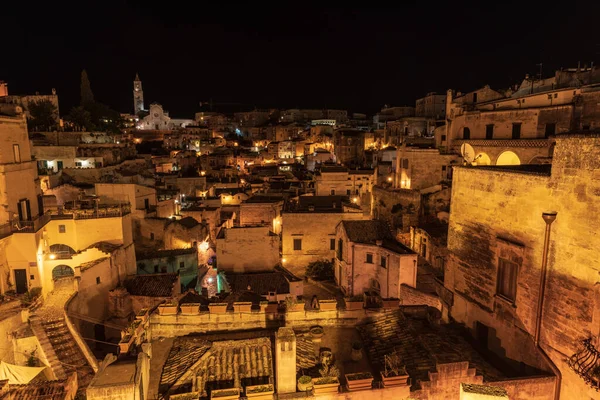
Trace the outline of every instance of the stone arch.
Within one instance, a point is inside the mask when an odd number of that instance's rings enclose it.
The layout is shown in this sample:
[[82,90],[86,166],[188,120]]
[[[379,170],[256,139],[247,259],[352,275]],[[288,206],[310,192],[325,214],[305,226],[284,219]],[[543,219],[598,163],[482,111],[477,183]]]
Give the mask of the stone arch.
[[74,249],[67,245],[63,244],[54,244],[49,246],[49,250],[51,254],[54,254],[56,258],[59,258],[70,257],[76,253]]
[[67,265],[62,264],[53,268],[52,272],[52,276],[53,280],[56,280],[62,278],[68,277],[72,277],[74,276],[74,272],[72,268]]
[[503,165],[520,165],[521,163],[520,159],[517,154],[512,151],[503,151],[498,157],[496,161],[496,165],[502,166]]
[[487,165],[492,165],[491,158],[486,153],[482,152],[481,151],[475,158],[474,165],[486,166]]

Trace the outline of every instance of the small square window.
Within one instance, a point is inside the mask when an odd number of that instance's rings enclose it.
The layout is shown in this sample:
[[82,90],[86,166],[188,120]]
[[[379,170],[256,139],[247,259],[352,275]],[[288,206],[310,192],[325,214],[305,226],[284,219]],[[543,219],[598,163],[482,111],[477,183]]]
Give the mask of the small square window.
[[154,272],[157,273],[159,272],[159,265],[154,265]]
[[369,253],[367,253],[366,256],[366,263],[372,264],[373,262],[373,254]]
[[30,280],[35,280],[35,276],[33,274],[31,275],[30,276]]
[[66,226],[64,225],[59,225],[58,227],[59,233],[66,233]]
[[185,264],[183,261],[179,263],[179,267],[180,269],[184,269],[185,268]]
[[346,192],[347,195],[351,195],[351,190],[349,189],[347,189]]
[[381,256],[381,267],[386,268],[387,266],[387,258],[385,256]]
[[293,246],[294,250],[302,250],[302,239],[293,239]]
[[447,167],[446,166],[442,166],[442,171],[446,171]]
[[154,240],[155,236],[154,237],[154,233],[150,233],[150,239],[153,240]]
[[335,239],[330,239],[330,250],[335,250]]
[[101,278],[100,277],[96,277],[96,284],[100,284],[101,282]]

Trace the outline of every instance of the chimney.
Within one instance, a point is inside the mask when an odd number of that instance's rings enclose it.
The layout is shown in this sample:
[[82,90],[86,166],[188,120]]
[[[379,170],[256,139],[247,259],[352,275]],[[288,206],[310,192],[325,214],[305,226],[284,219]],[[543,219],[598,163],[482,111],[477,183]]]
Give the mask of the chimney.
[[381,240],[376,240],[376,245],[381,247],[383,243],[383,241]]

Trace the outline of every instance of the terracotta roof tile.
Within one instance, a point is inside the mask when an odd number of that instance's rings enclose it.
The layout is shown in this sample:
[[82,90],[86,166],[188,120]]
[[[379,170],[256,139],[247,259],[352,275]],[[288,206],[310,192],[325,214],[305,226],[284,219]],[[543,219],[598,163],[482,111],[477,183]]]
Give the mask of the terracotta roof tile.
[[411,249],[397,241],[392,234],[386,222],[377,220],[359,220],[357,221],[341,221],[342,225],[350,241],[356,243],[375,245],[377,241],[381,240],[383,247],[400,254],[411,254],[415,253]]

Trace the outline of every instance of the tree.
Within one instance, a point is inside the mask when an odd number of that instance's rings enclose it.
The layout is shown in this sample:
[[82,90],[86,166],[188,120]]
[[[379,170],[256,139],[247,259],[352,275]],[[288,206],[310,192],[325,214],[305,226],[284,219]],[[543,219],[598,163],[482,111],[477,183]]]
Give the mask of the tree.
[[50,100],[42,99],[44,100],[35,101],[28,104],[28,109],[30,117],[28,120],[28,127],[30,131],[49,131],[55,129],[57,122],[57,108]]
[[81,74],[81,84],[80,89],[81,101],[81,105],[87,108],[94,103],[94,96],[92,91],[90,82],[88,78],[86,70],[84,69]]
[[90,112],[81,106],[77,107],[73,107],[68,115],[67,115],[66,119],[72,123],[76,127],[80,130],[90,131],[94,130],[95,126],[92,122]]
[[320,261],[311,262],[306,268],[306,275],[316,280],[330,280],[334,279],[334,273],[333,262],[326,260],[318,260]]

